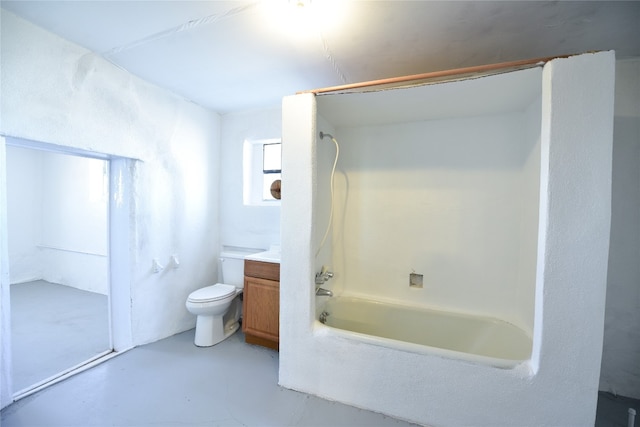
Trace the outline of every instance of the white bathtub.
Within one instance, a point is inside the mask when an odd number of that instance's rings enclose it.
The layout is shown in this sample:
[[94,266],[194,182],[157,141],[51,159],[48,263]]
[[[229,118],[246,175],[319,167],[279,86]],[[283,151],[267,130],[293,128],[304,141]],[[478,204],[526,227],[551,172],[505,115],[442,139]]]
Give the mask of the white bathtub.
[[318,314],[320,322],[332,328],[341,336],[368,342],[372,344],[463,359],[503,368],[511,368],[531,358],[532,338],[518,327],[498,319],[417,308],[352,297],[339,297],[328,298]]

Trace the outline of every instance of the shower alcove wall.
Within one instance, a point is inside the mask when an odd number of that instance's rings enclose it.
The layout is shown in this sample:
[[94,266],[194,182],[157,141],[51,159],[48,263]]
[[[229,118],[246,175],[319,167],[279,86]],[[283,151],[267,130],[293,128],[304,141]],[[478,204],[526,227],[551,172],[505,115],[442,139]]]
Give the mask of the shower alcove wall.
[[[447,84],[353,94],[322,95],[317,97],[318,130],[329,129],[340,143],[340,156],[335,181],[333,232],[318,259],[318,263],[330,265],[336,276],[326,284],[337,295],[355,295],[365,298],[497,318],[516,325],[531,336],[533,327],[538,228],[540,160],[541,67]],[[315,246],[320,243],[330,206],[329,177],[335,148],[325,140],[317,142],[318,166]],[[409,287],[411,273],[423,274],[423,288]]]
[[[437,425],[594,424],[601,353],[610,212],[611,151],[614,53],[606,52],[556,59],[533,68],[433,84],[356,93],[302,94],[285,98],[283,105],[283,180],[287,194],[282,203],[282,236],[280,357],[280,385],[423,424]],[[359,340],[318,323],[312,276],[324,265],[330,265],[336,275],[327,285],[337,295],[353,295],[366,298],[498,318],[519,327],[532,337],[531,358],[505,370],[491,365]],[[318,138],[319,130],[334,135],[341,145],[335,181],[333,231],[317,257],[317,250],[330,215],[329,177],[334,155],[334,144]],[[409,273],[423,274],[423,288],[409,287]],[[576,340],[576,327],[590,336]]]

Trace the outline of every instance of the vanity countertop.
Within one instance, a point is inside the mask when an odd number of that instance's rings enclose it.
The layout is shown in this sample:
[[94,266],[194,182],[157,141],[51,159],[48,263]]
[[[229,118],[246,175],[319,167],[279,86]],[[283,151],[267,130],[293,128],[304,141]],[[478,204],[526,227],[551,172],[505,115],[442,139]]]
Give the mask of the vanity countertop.
[[247,260],[275,263],[280,263],[280,259],[281,255],[280,246],[276,247],[273,247],[266,251],[256,253],[248,255],[244,258]]

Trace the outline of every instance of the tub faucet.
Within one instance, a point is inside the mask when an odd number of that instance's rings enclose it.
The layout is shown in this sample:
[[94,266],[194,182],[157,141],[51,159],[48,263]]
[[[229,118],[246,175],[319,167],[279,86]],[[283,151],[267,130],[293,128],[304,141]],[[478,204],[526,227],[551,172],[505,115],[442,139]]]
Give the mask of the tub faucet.
[[335,275],[331,272],[327,270],[325,266],[323,266],[321,272],[316,273],[315,278],[315,282],[316,286],[318,286],[322,285],[326,282]]
[[320,287],[316,287],[316,296],[327,296],[332,297],[333,295],[332,291]]

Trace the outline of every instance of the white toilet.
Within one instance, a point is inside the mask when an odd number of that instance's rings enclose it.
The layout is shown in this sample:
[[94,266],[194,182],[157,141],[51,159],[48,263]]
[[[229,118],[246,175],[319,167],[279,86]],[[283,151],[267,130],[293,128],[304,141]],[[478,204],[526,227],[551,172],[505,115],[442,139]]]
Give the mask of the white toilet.
[[205,347],[212,346],[226,339],[238,330],[242,306],[239,296],[244,286],[244,257],[247,253],[237,252],[223,252],[220,257],[222,274],[221,278],[224,283],[219,283],[196,290],[189,295],[186,304],[187,310],[193,314],[197,315],[195,337],[194,342],[196,346]]

